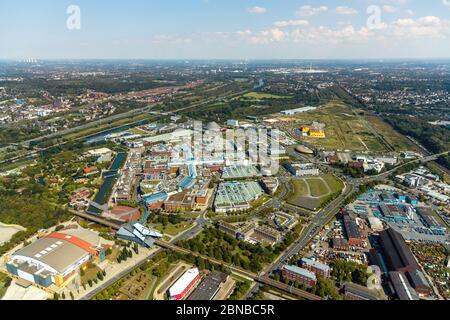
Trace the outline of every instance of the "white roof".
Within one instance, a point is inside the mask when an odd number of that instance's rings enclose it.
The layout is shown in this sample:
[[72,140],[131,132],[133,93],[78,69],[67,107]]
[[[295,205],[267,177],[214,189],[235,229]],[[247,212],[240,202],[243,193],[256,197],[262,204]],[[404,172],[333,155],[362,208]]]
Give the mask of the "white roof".
[[98,148],[100,149],[91,150],[88,152],[92,155],[98,155],[112,153],[112,151],[110,149],[106,148]]
[[192,282],[199,274],[199,272],[198,268],[192,268],[185,272],[173,285],[169,290],[169,293],[171,297],[176,296],[182,293]]

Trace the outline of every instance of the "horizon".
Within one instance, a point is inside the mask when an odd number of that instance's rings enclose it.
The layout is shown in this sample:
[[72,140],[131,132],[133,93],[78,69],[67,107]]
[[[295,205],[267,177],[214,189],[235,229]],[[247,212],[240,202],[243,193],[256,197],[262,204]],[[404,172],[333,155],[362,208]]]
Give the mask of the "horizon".
[[450,61],[450,56],[448,57],[420,57],[378,58],[320,58],[316,59],[298,58],[268,58],[264,59],[254,58],[169,58],[165,59],[161,58],[63,58],[41,59],[30,58],[20,59],[16,58],[6,59],[0,58],[0,62],[14,62],[25,63],[27,59],[34,59],[38,62],[86,62],[93,61],[130,62],[134,61],[153,62],[213,62],[261,62],[279,61],[286,62],[309,62],[313,61],[322,62],[379,62],[391,61],[394,62],[421,61],[425,62],[442,61]]

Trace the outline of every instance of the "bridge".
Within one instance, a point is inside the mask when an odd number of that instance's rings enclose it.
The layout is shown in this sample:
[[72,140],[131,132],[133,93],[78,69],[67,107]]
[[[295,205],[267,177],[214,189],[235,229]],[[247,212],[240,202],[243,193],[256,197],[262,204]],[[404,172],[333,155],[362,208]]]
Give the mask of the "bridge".
[[109,227],[115,230],[119,230],[122,226],[122,224],[116,221],[110,220],[107,219],[82,212],[74,210],[70,210],[71,213],[77,216],[92,222],[98,223],[98,224]]

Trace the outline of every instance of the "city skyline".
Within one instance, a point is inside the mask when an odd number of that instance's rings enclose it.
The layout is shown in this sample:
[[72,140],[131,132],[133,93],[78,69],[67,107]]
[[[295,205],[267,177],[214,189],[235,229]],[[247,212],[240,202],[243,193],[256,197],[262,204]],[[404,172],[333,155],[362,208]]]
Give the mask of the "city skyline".
[[82,0],[72,2],[47,0],[37,3],[30,1],[15,2],[3,0],[0,6],[0,36],[4,45],[0,47],[0,59],[233,59],[353,59],[450,58],[450,2],[445,0],[427,1],[410,0],[336,1],[298,1],[284,0],[280,3],[268,0],[246,1],[199,0],[191,1],[133,1],[131,5],[123,1],[108,2],[102,1],[91,2]]

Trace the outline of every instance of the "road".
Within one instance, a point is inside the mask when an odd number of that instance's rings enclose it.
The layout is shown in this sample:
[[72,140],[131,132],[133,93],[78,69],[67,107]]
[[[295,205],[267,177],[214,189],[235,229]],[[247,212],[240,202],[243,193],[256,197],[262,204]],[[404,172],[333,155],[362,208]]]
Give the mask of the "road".
[[291,257],[297,254],[319,233],[323,226],[327,224],[340,210],[344,201],[357,190],[352,185],[347,185],[341,195],[312,218],[310,223],[306,229],[304,229],[301,235],[267,270],[267,274],[271,275],[289,261]]

